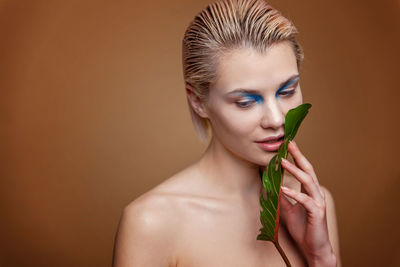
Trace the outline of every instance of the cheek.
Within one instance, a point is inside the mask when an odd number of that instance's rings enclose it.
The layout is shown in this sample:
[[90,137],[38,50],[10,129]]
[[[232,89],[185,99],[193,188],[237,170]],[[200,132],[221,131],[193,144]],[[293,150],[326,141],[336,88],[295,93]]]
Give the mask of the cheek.
[[250,110],[239,110],[234,107],[229,108],[220,110],[215,113],[216,123],[216,127],[223,131],[226,135],[243,136],[250,136],[259,125],[260,121],[260,112],[257,107]]
[[301,90],[299,90],[297,94],[294,96],[288,101],[282,102],[282,106],[281,107],[283,111],[285,116],[286,116],[287,112],[291,109],[295,108],[303,103]]

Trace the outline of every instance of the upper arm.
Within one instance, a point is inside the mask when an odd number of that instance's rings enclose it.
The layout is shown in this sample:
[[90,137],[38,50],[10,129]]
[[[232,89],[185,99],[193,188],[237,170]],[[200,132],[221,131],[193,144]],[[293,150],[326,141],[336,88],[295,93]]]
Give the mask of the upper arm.
[[337,257],[338,265],[339,266],[341,266],[339,242],[338,228],[336,214],[334,201],[332,196],[330,192],[324,187],[321,188],[324,190],[326,204],[327,218],[328,229],[330,242],[331,242],[333,249]]
[[145,200],[147,201],[135,201],[124,208],[121,218],[115,242],[113,260],[113,267],[142,266],[169,266],[172,261],[173,238],[174,230],[172,210],[167,208],[165,201]]

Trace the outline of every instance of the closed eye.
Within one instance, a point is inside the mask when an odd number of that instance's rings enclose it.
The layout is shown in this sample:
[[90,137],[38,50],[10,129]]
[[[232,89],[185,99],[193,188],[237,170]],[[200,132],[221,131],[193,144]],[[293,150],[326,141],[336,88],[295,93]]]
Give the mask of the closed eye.
[[249,107],[253,104],[257,102],[258,101],[252,100],[248,101],[240,101],[236,102],[236,105],[241,108],[244,108]]
[[286,97],[287,96],[293,95],[295,93],[295,89],[291,89],[293,90],[289,90],[281,91],[277,94],[279,95],[284,96]]
[[240,108],[247,108],[251,106],[256,103],[260,103],[264,101],[263,100],[262,96],[254,94],[250,94],[243,96],[243,98],[236,102],[236,105]]
[[[276,94],[276,96],[281,96],[288,97],[294,94],[299,83],[299,76],[296,76],[288,81],[282,86],[279,88]],[[293,88],[290,90],[286,90],[290,88]]]

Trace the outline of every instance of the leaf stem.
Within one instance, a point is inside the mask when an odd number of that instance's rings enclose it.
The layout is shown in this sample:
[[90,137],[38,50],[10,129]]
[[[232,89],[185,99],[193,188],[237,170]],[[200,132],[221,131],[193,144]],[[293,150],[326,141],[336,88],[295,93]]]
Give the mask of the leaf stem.
[[283,250],[280,246],[278,242],[279,241],[274,241],[276,242],[273,242],[275,246],[279,252],[285,263],[287,267],[291,267],[291,265],[286,255]]

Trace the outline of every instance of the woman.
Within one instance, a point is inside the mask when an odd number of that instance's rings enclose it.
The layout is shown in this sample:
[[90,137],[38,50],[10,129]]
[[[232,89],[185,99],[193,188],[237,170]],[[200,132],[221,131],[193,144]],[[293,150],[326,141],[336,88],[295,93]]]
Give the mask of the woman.
[[[302,103],[302,95],[299,82],[299,68],[303,55],[296,38],[296,28],[276,10],[262,0],[222,0],[209,5],[197,15],[187,29],[183,41],[183,66],[187,97],[194,125],[201,139],[205,141],[210,131],[211,137],[208,147],[199,160],[135,200],[124,208],[116,240],[113,263],[115,267],[132,266],[284,266],[283,260],[271,242],[255,240],[261,227],[259,196],[264,191],[259,174],[260,168],[264,168],[275,154],[284,134],[286,112]],[[279,229],[279,241],[293,266],[340,266],[337,229],[333,200],[329,192],[318,184],[317,177],[310,163],[300,151],[298,146],[292,141],[288,149],[296,163],[284,162],[283,166],[286,170],[283,182],[281,202],[281,225]]]

